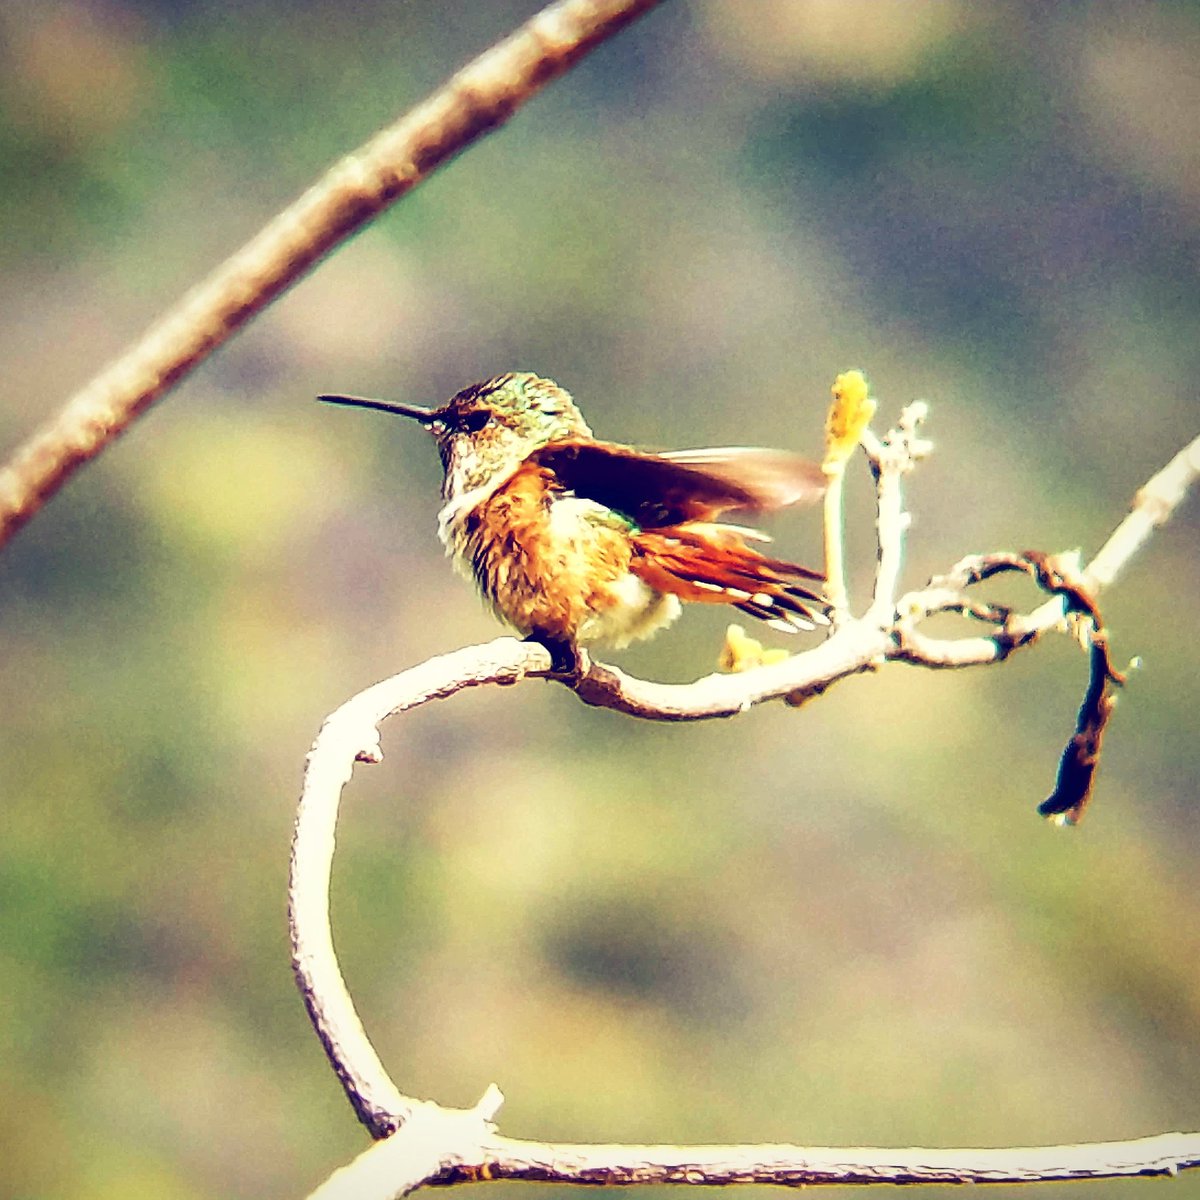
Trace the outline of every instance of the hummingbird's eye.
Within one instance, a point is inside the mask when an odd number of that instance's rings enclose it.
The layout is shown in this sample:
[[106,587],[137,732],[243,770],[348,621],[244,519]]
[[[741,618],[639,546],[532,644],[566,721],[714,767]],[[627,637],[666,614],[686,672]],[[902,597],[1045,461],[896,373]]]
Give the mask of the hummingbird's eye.
[[467,433],[475,433],[480,431],[490,422],[491,413],[484,408],[467,413],[462,419],[461,426]]

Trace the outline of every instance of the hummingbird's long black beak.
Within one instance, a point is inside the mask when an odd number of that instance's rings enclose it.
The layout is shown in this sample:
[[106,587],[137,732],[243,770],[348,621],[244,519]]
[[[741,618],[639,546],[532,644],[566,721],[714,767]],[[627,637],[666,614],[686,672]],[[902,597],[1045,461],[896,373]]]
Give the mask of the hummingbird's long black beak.
[[353,407],[368,408],[413,418],[426,425],[432,424],[436,417],[432,410],[419,406],[349,395],[322,394],[316,397],[319,401]]

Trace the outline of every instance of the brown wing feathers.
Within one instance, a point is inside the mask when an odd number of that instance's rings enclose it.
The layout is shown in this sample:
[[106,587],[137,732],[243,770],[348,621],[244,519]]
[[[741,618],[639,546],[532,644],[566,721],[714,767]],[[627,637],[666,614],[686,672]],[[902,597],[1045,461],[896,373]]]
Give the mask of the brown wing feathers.
[[745,544],[743,533],[731,527],[718,525],[696,525],[635,533],[629,570],[658,591],[677,595],[686,602],[727,603],[782,630],[812,629],[815,623],[828,623],[822,612],[826,604],[818,588],[822,576],[801,566],[767,556]]
[[530,456],[550,468],[565,488],[622,513],[642,529],[667,527],[694,520],[708,520],[730,509],[765,510],[780,508],[803,500],[817,500],[823,492],[824,478],[818,466],[798,456],[776,451],[750,449],[698,450],[659,455],[644,453],[611,443],[572,440],[551,443]]
[[756,531],[711,522],[714,517],[730,509],[767,510],[821,497],[825,480],[819,466],[786,452],[735,448],[654,455],[603,442],[570,440],[551,443],[530,456],[552,471],[559,485],[579,496],[597,501],[633,522],[631,571],[654,589],[692,602],[726,603],[784,630],[812,629],[814,622],[826,623],[820,573],[765,555],[746,544]]

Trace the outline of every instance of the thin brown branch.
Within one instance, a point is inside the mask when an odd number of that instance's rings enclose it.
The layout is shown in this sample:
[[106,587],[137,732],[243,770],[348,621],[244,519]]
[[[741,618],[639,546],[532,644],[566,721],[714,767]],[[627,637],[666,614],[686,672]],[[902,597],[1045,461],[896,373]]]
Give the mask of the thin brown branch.
[[472,142],[501,125],[538,90],[660,0],[558,0],[460,71],[435,93],[336,165],[320,180],[161,318],[130,348],[83,387],[54,418],[32,434],[0,472],[0,546],[4,545],[81,466],[97,455],[154,402],[326,254]]

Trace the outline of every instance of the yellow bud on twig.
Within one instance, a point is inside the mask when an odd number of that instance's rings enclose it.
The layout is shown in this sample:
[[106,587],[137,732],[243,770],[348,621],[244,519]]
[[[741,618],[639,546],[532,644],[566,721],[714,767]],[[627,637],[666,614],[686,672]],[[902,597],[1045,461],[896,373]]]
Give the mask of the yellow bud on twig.
[[722,648],[718,663],[719,669],[733,673],[740,673],[762,666],[786,660],[790,656],[787,651],[779,648],[764,648],[762,643],[746,634],[745,630],[741,625],[732,624],[727,627],[725,643]]
[[851,370],[838,375],[832,388],[833,401],[828,411],[826,423],[826,449],[823,466],[827,474],[838,473],[857,446],[862,435],[876,411],[876,401],[870,397],[866,378],[860,370]]

